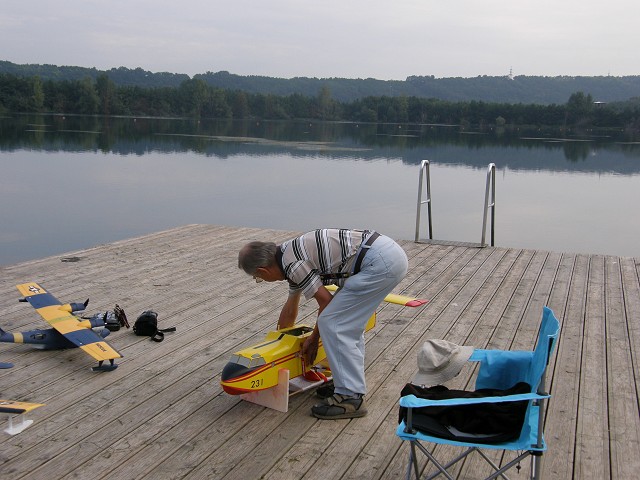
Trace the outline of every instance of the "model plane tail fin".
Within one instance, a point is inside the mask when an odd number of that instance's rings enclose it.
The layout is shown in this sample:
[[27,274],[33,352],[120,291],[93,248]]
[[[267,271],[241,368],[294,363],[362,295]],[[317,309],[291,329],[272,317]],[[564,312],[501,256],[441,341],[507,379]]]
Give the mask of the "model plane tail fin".
[[59,309],[69,313],[72,313],[78,311],[84,311],[89,303],[89,299],[86,300],[86,301],[82,303],[78,302],[74,302],[66,304],[60,306]]
[[3,342],[7,342],[12,343],[16,340],[14,340],[14,336],[11,333],[4,331],[0,326],[0,341]]

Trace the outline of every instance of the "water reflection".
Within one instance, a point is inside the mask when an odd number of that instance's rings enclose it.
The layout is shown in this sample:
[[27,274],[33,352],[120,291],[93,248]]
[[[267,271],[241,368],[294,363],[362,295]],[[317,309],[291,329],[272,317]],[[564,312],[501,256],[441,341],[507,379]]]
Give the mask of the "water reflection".
[[629,212],[639,203],[640,146],[626,132],[600,132],[504,131],[466,132],[455,126],[407,125],[368,125],[297,122],[223,122],[170,119],[40,116],[0,117],[0,265],[67,252],[193,222],[302,231],[320,226],[347,226],[375,228],[397,238],[412,239],[414,234],[419,163],[425,158],[432,161],[433,225],[436,239],[479,242],[481,235],[485,173],[488,163],[497,164],[497,245],[563,251],[640,256],[640,224]]
[[[556,170],[600,171],[599,162],[589,162],[601,152],[615,152],[630,160],[627,164],[615,164],[618,174],[638,173],[640,166],[636,161],[640,154],[640,135],[622,130],[598,131],[575,131],[570,129],[508,128],[488,128],[484,131],[466,131],[455,125],[418,125],[299,122],[228,121],[182,119],[90,117],[54,115],[44,116],[22,115],[13,117],[0,117],[0,150],[9,151],[24,148],[37,148],[43,151],[101,151],[107,153],[143,155],[152,151],[165,153],[190,152],[223,158],[238,154],[259,155],[290,152],[301,156],[326,155],[336,158],[377,159],[383,150],[385,156],[401,159],[403,163],[417,165],[434,149],[446,147],[463,147],[474,154],[461,159],[444,158],[439,161],[484,168],[487,161],[474,153],[490,149],[495,161],[515,169],[526,168]],[[519,162],[518,157],[530,159],[532,151],[540,151],[542,158],[545,152],[562,152],[565,162],[528,165]]]

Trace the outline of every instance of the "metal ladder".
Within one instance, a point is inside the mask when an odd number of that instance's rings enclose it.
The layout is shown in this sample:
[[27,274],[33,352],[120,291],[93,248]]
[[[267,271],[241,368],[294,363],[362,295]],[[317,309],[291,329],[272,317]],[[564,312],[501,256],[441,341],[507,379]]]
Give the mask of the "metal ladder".
[[[429,241],[433,241],[432,215],[431,208],[430,169],[430,164],[429,160],[422,160],[420,168],[417,207],[415,235],[415,241],[418,243],[420,232],[421,208],[423,204],[427,204],[427,210],[429,234]],[[490,163],[487,171],[485,192],[483,221],[481,239],[479,246],[483,248],[487,246],[485,239],[486,235],[487,217],[490,210],[491,214],[491,241],[490,245],[494,247],[495,229],[495,163]],[[427,196],[423,201],[423,195]]]

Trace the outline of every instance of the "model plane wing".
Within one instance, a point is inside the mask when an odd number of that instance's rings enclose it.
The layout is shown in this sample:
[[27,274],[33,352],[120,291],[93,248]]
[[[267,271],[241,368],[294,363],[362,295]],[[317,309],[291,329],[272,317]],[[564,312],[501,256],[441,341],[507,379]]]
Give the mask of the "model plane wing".
[[[384,298],[384,302],[392,303],[405,306],[413,307],[417,307],[428,303],[428,300],[419,299],[412,297],[395,294],[391,293]],[[325,285],[325,288],[330,291],[334,292],[338,290],[337,286],[333,285]]]
[[10,400],[0,399],[0,413],[21,414],[29,412],[39,407],[45,405],[36,403],[22,402]]
[[[41,404],[0,399],[0,413],[8,414],[8,426],[3,431],[9,434],[14,435],[21,432],[32,424],[33,420],[26,419],[26,415],[25,414],[45,404]],[[14,416],[16,421],[14,423]]]
[[63,304],[41,286],[34,282],[17,285],[17,288],[24,297],[48,323],[68,340],[99,361],[110,360],[123,357],[91,329],[81,325],[77,318],[72,313],[72,308],[70,304]]

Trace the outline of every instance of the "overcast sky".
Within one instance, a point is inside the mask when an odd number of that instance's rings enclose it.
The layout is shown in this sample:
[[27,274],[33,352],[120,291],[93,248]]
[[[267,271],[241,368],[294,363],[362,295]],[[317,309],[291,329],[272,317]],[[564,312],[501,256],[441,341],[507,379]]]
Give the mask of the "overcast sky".
[[20,64],[32,63],[92,67],[102,70],[121,66],[159,72],[195,74],[225,70],[239,75],[263,75],[277,77],[331,77],[392,79],[403,80],[410,75],[433,75],[437,77],[472,77],[480,75],[507,75],[512,68],[514,75],[559,75],[640,75],[640,2],[636,0],[515,0],[306,0],[69,0],[2,0],[0,7],[0,59]]

